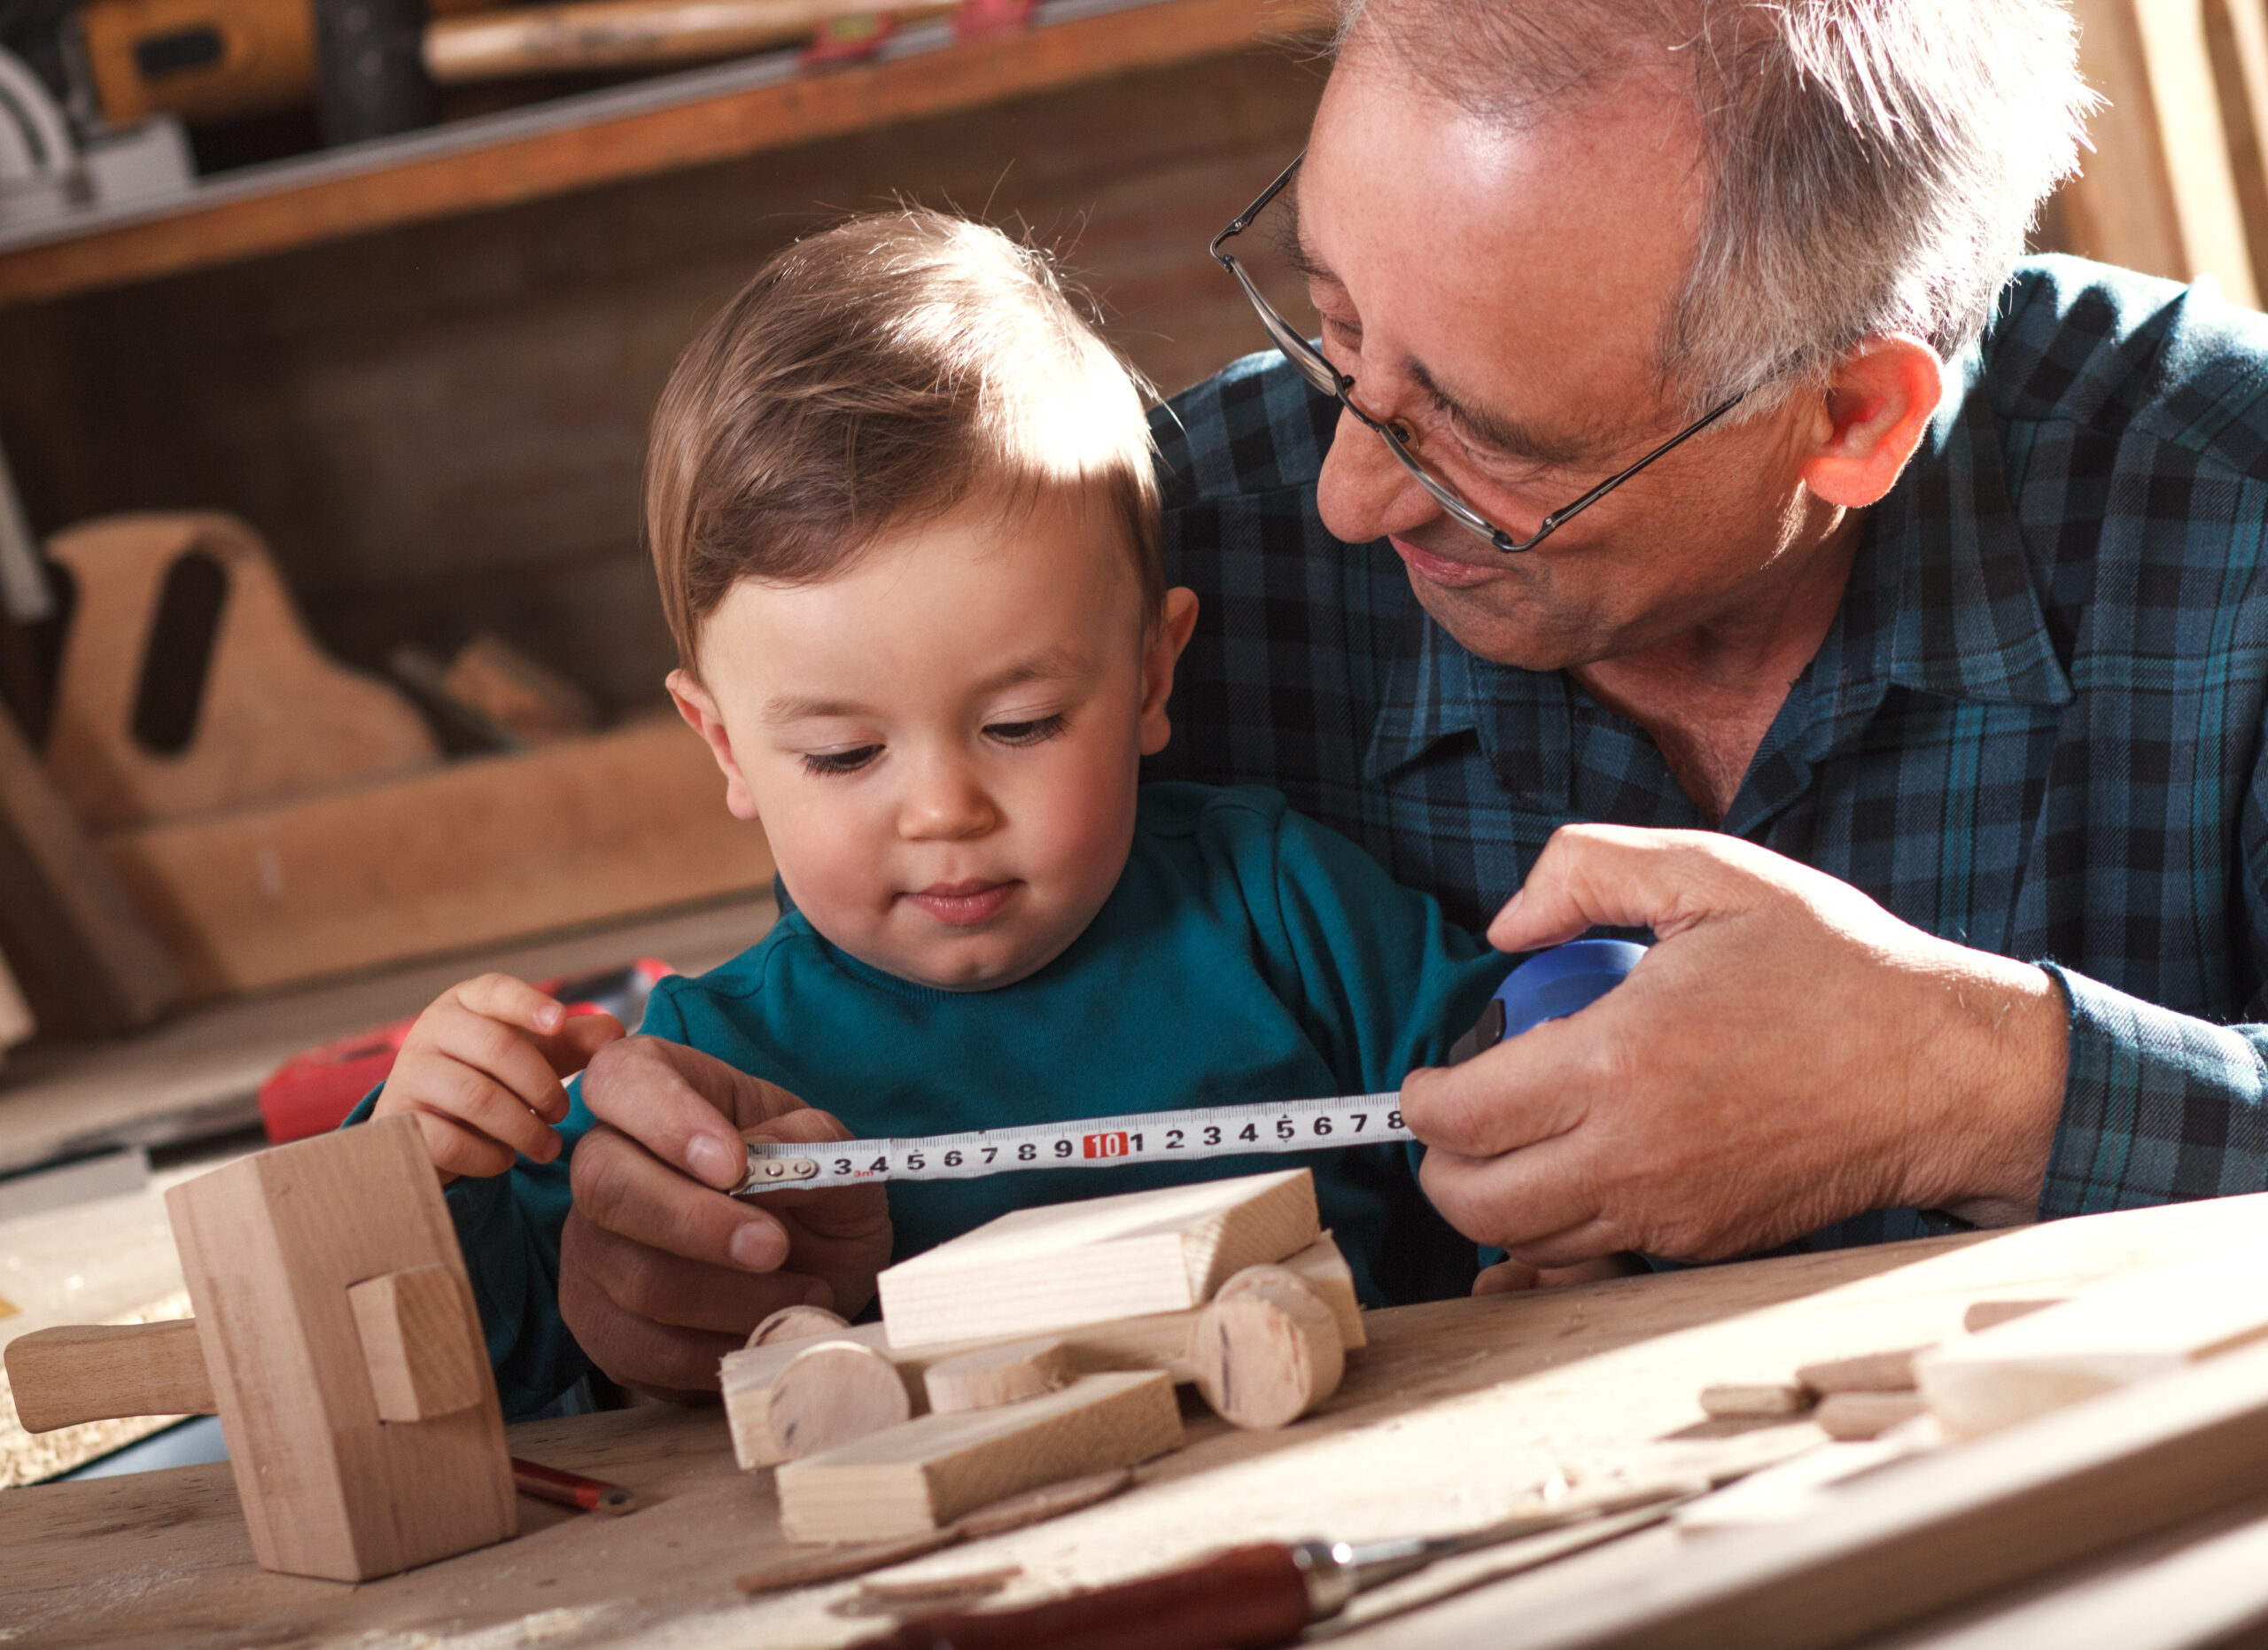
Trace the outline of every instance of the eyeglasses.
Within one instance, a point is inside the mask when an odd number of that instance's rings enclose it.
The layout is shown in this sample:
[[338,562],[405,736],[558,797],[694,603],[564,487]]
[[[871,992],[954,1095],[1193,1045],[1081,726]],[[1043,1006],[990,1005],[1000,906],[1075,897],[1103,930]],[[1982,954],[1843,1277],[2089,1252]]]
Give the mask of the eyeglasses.
[[1305,159],[1302,152],[1210,244],[1210,253],[1236,279],[1275,345],[1310,385],[1332,397],[1358,421],[1378,434],[1400,463],[1455,521],[1506,554],[1530,551],[1569,520],[1729,412],[1743,396],[1735,395],[1623,470],[1598,484],[1570,503],[1543,517],[1534,534],[1517,541],[1471,506],[1447,483],[1432,475],[1410,450],[1408,431],[1397,422],[1376,420],[1350,399],[1355,379],[1341,373],[1270,304],[1235,256],[1223,249],[1228,241],[1247,230],[1293,178]]

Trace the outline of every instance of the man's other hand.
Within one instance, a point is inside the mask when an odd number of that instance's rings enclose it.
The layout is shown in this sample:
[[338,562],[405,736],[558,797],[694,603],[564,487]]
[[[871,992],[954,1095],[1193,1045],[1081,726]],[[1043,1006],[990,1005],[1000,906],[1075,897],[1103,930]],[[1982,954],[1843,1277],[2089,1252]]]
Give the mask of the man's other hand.
[[810,1303],[853,1317],[873,1298],[876,1272],[889,1260],[892,1234],[882,1187],[769,1193],[752,1202],[726,1195],[744,1173],[747,1140],[814,1141],[850,1138],[839,1121],[782,1090],[694,1049],[641,1036],[604,1048],[584,1076],[583,1101],[600,1123],[578,1144],[571,1163],[573,1206],[563,1234],[559,1296],[563,1316],[581,1347],[612,1380],[647,1393],[682,1399],[717,1389],[718,1359],[742,1345],[755,1324],[781,1307]]
[[1713,834],[1587,825],[1559,829],[1488,933],[1500,950],[1529,950],[1572,939],[1594,924],[1652,928],[1658,941],[1621,985],[1574,1016],[1542,1024],[1455,1068],[1412,1072],[1402,1092],[1404,1117],[1427,1149],[1422,1182],[1441,1212],[1464,1233],[1534,1268],[1565,1268],[1624,1249],[1683,1260],[1720,1258],[1778,1244],[1863,1210],[1907,1206],[1948,1210],[1984,1225],[2032,1218],[2060,1112],[2069,1039],[2061,989],[2042,969],[1941,940],[1899,921],[1850,886],[1759,847]]

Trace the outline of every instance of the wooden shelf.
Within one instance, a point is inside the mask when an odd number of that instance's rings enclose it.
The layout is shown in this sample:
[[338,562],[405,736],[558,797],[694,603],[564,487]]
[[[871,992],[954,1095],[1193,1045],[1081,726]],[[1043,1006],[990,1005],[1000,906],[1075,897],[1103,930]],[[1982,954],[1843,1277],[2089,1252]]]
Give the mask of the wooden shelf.
[[0,305],[12,305],[175,274],[378,230],[534,199],[997,101],[1130,69],[1153,67],[1318,31],[1323,9],[1305,0],[1050,0],[1027,31],[963,43],[943,22],[905,30],[874,62],[804,74],[792,51],[649,81],[342,151],[229,174],[162,206],[94,216],[33,241],[0,245]]

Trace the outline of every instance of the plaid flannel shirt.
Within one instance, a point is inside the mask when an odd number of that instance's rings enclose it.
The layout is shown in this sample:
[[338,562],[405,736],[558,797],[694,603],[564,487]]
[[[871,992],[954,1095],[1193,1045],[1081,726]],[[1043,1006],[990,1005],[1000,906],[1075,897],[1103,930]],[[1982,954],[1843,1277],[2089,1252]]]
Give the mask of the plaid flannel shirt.
[[[2069,1086],[2039,1211],[2046,1218],[2267,1188],[2268,782],[2262,738],[2268,674],[2268,318],[2170,284],[2066,258],[2025,263],[1979,346],[1953,365],[1947,401],[1894,491],[1871,511],[1840,611],[1762,741],[1720,829],[1829,873],[1931,934],[2049,967],[2070,1000]],[[1566,675],[1502,666],[1468,653],[1421,611],[1390,549],[1342,545],[1320,523],[1314,487],[1337,414],[1273,354],[1242,360],[1160,410],[1169,572],[1204,603],[1173,698],[1174,737],[1152,774],[1271,785],[1477,927],[1518,887],[1552,830],[1573,821],[1708,829],[1643,729],[1597,704]],[[1819,1234],[1818,1244],[1943,1231],[1946,1218],[1882,1210]]]

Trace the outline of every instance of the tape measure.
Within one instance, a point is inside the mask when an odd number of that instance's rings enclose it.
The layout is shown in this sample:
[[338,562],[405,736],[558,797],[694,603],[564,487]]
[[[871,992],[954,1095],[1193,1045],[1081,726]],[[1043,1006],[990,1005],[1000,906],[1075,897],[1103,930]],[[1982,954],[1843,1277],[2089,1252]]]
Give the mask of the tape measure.
[[[1114,1168],[1135,1164],[1198,1161],[1231,1156],[1301,1152],[1415,1140],[1402,1117],[1398,1092],[1263,1102],[1011,1126],[944,1135],[819,1143],[750,1142],[745,1178],[734,1195],[790,1187],[817,1189],[876,1182],[963,1179],[1042,1169]],[[1643,947],[1625,941],[1575,941],[1534,956],[1506,977],[1477,1024],[1451,1051],[1452,1064],[1544,1021],[1573,1014],[1613,988],[1643,954]]]

